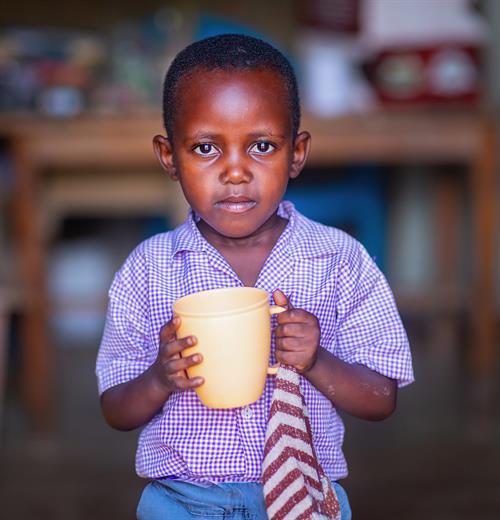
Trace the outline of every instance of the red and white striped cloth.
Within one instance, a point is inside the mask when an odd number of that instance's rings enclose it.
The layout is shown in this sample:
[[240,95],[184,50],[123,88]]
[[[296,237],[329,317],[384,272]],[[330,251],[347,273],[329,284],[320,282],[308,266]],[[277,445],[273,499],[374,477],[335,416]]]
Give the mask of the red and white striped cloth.
[[276,376],[276,385],[273,395],[266,435],[262,476],[267,513],[270,520],[340,520],[340,506],[333,486],[324,473],[316,457],[312,440],[312,433],[306,404],[300,388],[300,376],[292,367],[281,366]]

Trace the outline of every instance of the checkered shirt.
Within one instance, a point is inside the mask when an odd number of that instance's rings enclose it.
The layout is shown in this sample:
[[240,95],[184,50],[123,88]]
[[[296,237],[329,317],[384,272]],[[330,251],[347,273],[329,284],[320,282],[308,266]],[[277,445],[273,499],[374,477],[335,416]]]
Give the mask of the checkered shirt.
[[[282,201],[278,213],[289,221],[260,272],[256,286],[271,293],[278,287],[289,297],[293,306],[313,313],[321,324],[321,346],[348,363],[359,363],[398,381],[399,387],[413,382],[412,362],[407,338],[390,289],[384,277],[363,247],[354,239],[340,230],[311,221],[296,211],[291,203]],[[137,377],[154,362],[158,351],[160,327],[172,318],[172,303],[178,298],[198,291],[243,285],[221,254],[203,238],[196,226],[196,218],[191,211],[185,223],[170,232],[159,234],[143,242],[135,249],[115,276],[110,290],[107,318],[96,366],[99,392]],[[202,404],[193,390],[173,393],[141,432],[136,457],[137,475],[148,478],[175,478],[196,482],[260,482],[265,435],[273,388],[273,377],[268,377],[264,392],[257,402],[244,408],[228,409],[209,409]],[[310,414],[316,453],[328,477],[337,480],[347,475],[347,465],[342,451],[344,424],[330,401],[302,377],[302,388]],[[271,347],[274,353],[274,338]]]

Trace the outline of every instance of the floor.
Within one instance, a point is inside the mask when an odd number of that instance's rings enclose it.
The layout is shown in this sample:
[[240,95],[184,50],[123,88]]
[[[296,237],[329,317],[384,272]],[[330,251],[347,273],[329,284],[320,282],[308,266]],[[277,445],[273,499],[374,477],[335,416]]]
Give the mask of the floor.
[[[384,422],[372,423],[346,418],[347,431],[345,449],[350,467],[350,475],[343,483],[349,494],[355,520],[421,520],[494,520],[500,519],[500,418],[491,414],[480,429],[472,413],[465,408],[468,393],[467,376],[463,368],[464,352],[458,335],[446,341],[426,333],[426,325],[417,321],[407,324],[412,342],[417,383],[400,391],[397,413]],[[136,504],[143,484],[134,474],[133,459],[136,434],[111,431],[104,423],[99,412],[94,375],[95,346],[58,347],[58,420],[53,434],[39,438],[31,433],[19,408],[15,392],[10,392],[4,417],[0,449],[0,499],[2,518],[44,520],[133,519]]]

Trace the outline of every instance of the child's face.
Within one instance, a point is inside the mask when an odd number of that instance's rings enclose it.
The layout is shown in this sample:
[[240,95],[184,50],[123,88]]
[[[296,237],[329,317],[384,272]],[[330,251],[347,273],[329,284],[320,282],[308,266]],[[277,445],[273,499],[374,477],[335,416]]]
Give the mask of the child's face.
[[173,139],[156,136],[155,147],[160,161],[173,179],[180,181],[185,197],[192,208],[216,233],[229,238],[241,238],[251,236],[277,223],[276,210],[285,192],[289,179],[298,176],[306,159],[309,146],[309,134],[303,132],[294,140],[292,134],[292,121],[284,82],[280,75],[271,70],[261,69],[242,71],[214,71],[198,70],[180,80],[176,98],[177,105],[173,127]]

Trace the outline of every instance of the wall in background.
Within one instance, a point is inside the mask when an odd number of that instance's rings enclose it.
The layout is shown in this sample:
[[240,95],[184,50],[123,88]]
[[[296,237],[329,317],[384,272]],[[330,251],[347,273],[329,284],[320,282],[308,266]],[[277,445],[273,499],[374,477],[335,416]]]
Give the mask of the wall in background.
[[486,77],[488,89],[488,96],[496,108],[500,108],[500,3],[496,0],[483,0],[486,17],[491,28],[490,39],[486,54]]

